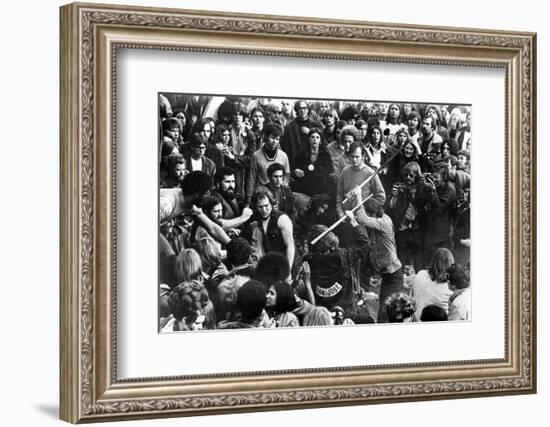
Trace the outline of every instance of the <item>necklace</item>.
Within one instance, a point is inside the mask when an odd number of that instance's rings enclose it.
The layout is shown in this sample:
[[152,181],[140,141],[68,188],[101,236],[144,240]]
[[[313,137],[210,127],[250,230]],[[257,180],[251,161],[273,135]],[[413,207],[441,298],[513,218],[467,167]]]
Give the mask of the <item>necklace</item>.
[[276,158],[277,154],[277,150],[278,149],[274,150],[274,154],[271,156],[269,156],[265,148],[261,151],[263,151],[264,155],[268,161],[273,162]]

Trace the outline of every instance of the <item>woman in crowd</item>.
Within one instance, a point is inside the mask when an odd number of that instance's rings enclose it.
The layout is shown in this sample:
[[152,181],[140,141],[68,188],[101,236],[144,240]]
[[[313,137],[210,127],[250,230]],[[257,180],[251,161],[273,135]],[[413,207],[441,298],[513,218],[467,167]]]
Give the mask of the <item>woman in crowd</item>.
[[291,286],[287,283],[279,281],[270,286],[266,296],[266,310],[270,318],[271,327],[292,327],[299,326],[299,322],[297,316],[291,312],[296,309],[297,304],[294,292]]
[[322,138],[322,131],[316,127],[310,130],[308,137],[308,148],[297,155],[295,164],[296,168],[293,172],[294,179],[292,183],[292,187],[293,191],[312,196],[316,194],[329,193],[334,193],[334,183],[333,166],[331,158],[326,149],[326,145]]
[[454,258],[450,250],[446,248],[439,248],[434,252],[429,269],[419,271],[414,278],[411,289],[411,296],[416,300],[416,317],[420,320],[423,309],[427,306],[432,305],[438,305],[448,312],[449,300],[453,292],[449,287],[448,276],[448,271],[450,267],[454,262]]
[[192,128],[192,124],[187,113],[183,111],[175,111],[173,117],[179,121],[180,126],[180,130],[181,144],[185,145],[188,141],[189,136],[191,128]]
[[365,148],[367,157],[366,158],[366,163],[374,169],[380,168],[382,164],[384,164],[386,156],[386,146],[383,141],[383,137],[382,130],[380,126],[373,126],[369,128],[368,142]]
[[266,121],[265,112],[261,107],[256,107],[251,110],[250,114],[250,118],[252,125],[250,132],[254,135],[255,139],[255,146],[252,151],[259,149],[265,142],[266,138],[265,130],[267,125]]
[[462,112],[461,112],[460,108],[456,107],[451,110],[449,120],[447,127],[447,133],[450,138],[456,138],[461,125]]
[[[196,283],[195,287],[200,287],[209,295],[204,284],[205,278],[202,267],[201,258],[195,249],[184,249],[177,255],[175,265],[176,278],[180,284],[186,282],[192,282]],[[204,329],[214,329],[216,322],[214,307],[211,300],[209,299],[204,305],[203,314],[205,315],[204,324]]]

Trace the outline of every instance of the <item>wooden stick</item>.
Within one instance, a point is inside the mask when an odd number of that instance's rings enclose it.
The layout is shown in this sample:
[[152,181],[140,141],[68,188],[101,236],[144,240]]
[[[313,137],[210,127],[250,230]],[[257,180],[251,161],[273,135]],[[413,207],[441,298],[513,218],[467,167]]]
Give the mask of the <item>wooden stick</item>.
[[[367,184],[376,176],[380,174],[381,171],[388,167],[391,161],[402,151],[403,147],[397,149],[386,161],[383,166],[382,166],[375,171],[372,175],[368,177],[360,184],[357,186],[360,188],[364,187]],[[346,196],[342,202],[342,205],[349,201],[353,196],[353,190],[347,193]]]
[[[345,214],[333,224],[326,230],[324,231],[318,236],[309,243],[312,245],[314,245],[326,235],[333,230],[340,224],[348,218]],[[373,194],[371,194],[360,203],[359,203],[349,211],[354,212],[360,207],[368,200],[373,197]]]

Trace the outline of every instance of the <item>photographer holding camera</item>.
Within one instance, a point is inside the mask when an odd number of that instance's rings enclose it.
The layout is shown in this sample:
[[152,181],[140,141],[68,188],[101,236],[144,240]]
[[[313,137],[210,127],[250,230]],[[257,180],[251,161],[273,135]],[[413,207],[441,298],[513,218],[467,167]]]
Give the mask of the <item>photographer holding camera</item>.
[[422,174],[420,166],[417,162],[409,162],[403,168],[401,174],[403,181],[394,183],[392,187],[389,208],[389,214],[393,221],[396,232],[396,240],[398,257],[404,265],[413,265],[417,271],[423,267],[423,243],[427,227],[427,214],[430,202],[434,196],[435,186],[428,173],[428,178]]

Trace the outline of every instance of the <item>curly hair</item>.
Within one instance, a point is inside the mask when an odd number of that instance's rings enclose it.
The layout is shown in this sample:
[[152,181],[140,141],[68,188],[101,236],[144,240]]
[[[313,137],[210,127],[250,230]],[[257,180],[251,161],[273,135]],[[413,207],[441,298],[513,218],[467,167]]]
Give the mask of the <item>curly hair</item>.
[[[339,239],[333,232],[329,232],[319,241],[317,243],[314,248],[314,252],[321,252],[319,253],[327,252],[334,249],[338,247],[339,243]],[[307,237],[310,242],[329,228],[327,226],[318,224],[313,226],[310,230]]]
[[169,294],[168,299],[168,303],[172,314],[176,320],[181,321],[186,318],[187,323],[191,323],[195,321],[198,312],[201,312],[205,308],[209,301],[208,292],[200,282],[194,281],[186,281],[173,288]]
[[416,303],[414,299],[408,295],[404,293],[399,292],[391,295],[384,301],[386,312],[390,323],[400,323],[404,321],[404,319],[410,318],[415,313],[416,309]]

